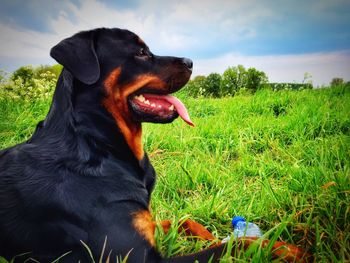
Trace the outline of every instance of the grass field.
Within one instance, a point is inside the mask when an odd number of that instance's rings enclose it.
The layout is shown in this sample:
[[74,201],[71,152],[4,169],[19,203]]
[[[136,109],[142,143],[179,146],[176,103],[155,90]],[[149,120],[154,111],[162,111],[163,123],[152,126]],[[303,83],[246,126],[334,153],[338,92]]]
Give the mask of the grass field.
[[[258,224],[269,238],[285,241],[305,248],[316,257],[316,262],[341,262],[350,261],[350,87],[337,87],[328,89],[274,92],[267,90],[260,90],[255,95],[243,94],[231,98],[215,99],[203,98],[199,99],[181,98],[187,106],[196,127],[192,128],[180,120],[167,125],[145,124],[143,131],[143,140],[147,151],[158,174],[158,179],[152,201],[153,214],[157,220],[170,219],[175,221],[188,217],[202,223],[219,238],[223,238],[231,233],[230,222],[233,215],[241,215]],[[49,101],[37,101],[32,103],[14,102],[0,98],[0,148],[4,148],[24,140],[30,136],[37,122],[45,117],[49,106]],[[162,253],[167,256],[195,251],[209,244],[180,236],[175,230],[166,235],[157,230],[157,244]],[[235,259],[245,263],[248,259],[256,262],[269,261],[270,249],[261,249],[258,245],[253,254],[237,252]]]

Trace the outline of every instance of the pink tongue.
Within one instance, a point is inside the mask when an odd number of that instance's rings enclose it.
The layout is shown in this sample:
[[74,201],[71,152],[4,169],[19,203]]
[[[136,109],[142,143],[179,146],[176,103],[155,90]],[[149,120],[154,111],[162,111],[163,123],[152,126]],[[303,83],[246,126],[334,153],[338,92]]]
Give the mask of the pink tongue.
[[148,97],[160,98],[165,100],[171,104],[176,108],[176,110],[182,119],[187,123],[192,126],[195,126],[193,122],[191,120],[187,110],[184,104],[177,98],[173,96],[169,95],[161,95],[145,94],[146,99]]
[[195,126],[193,122],[192,122],[185,106],[179,99],[175,97],[170,95],[165,95],[167,96],[163,96],[163,98],[173,105],[176,109],[178,113],[183,120],[190,125],[194,127]]

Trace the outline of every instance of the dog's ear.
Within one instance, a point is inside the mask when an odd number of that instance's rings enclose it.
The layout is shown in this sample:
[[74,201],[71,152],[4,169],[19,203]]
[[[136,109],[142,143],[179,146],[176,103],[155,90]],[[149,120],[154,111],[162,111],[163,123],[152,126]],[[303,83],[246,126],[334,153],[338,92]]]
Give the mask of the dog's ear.
[[76,34],[69,38],[64,39],[51,49],[50,54],[56,61],[62,65],[72,73],[74,77],[75,77],[82,82],[89,85],[95,83],[99,79],[100,75],[100,67],[97,55],[95,50],[94,43],[94,31],[85,31]]

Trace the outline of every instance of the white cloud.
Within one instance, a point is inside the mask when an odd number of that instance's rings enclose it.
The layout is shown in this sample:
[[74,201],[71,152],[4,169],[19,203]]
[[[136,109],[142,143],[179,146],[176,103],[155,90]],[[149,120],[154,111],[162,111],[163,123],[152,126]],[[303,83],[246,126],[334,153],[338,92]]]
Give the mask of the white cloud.
[[[21,28],[0,24],[0,57],[7,60],[43,61],[47,58],[47,63],[55,63],[49,56],[49,50],[62,39],[82,30],[98,27],[115,27],[126,28],[139,34],[156,54],[168,55],[178,55],[199,53],[203,50],[209,51],[215,49],[218,53],[223,45],[233,47],[231,53],[212,59],[195,59],[195,69],[194,74],[208,74],[215,71],[222,73],[227,67],[242,64],[247,67],[254,67],[267,73],[271,81],[302,81],[305,72],[312,73],[315,85],[328,84],[331,78],[337,76],[349,79],[350,66],[349,52],[318,53],[314,54],[270,56],[244,56],[234,52],[235,42],[255,37],[257,33],[255,25],[267,18],[279,19],[281,15],[275,6],[264,1],[248,0],[221,0],[217,1],[205,0],[200,1],[194,0],[162,1],[157,0],[141,1],[139,6],[132,10],[128,9],[117,10],[109,7],[104,3],[96,0],[90,0],[82,1],[79,8],[68,0],[64,0],[65,9],[60,11],[58,16],[47,21],[50,32],[43,33]],[[315,5],[323,6],[326,1],[320,3]]]
[[265,72],[268,76],[270,82],[300,82],[303,80],[305,72],[311,73],[314,86],[328,85],[333,77],[341,77],[346,80],[350,80],[350,50],[347,51],[293,55],[261,56],[245,56],[238,54],[227,54],[218,58],[208,59],[199,59],[194,62],[194,75],[207,75],[213,72],[222,73],[230,66],[235,66],[239,64],[243,65],[247,68],[252,67]]
[[0,24],[0,30],[1,34],[0,43],[0,56],[4,57],[15,58],[28,58],[43,57],[43,50],[46,50],[48,43],[50,46],[51,42],[52,36],[48,34],[35,32],[30,30],[22,30]]
[[[117,10],[109,7],[103,2],[92,0],[82,1],[79,7],[66,0],[64,4],[67,9],[59,11],[58,17],[47,21],[48,27],[52,29],[50,33],[43,33],[6,25],[0,25],[1,36],[0,41],[0,55],[8,58],[35,57],[43,58],[48,56],[50,48],[60,40],[79,31],[99,27],[115,27],[126,28],[138,34],[150,45],[153,50],[168,51],[174,53],[178,51],[189,50],[199,46],[215,43],[215,36],[227,36],[228,42],[238,37],[248,37],[254,35],[254,31],[250,26],[256,17],[269,15],[267,9],[262,5],[255,3],[255,9],[246,14],[240,16],[237,6],[242,10],[248,9],[255,1],[233,1],[223,0],[218,3],[211,1],[176,1],[172,2],[146,1],[141,3],[139,7],[131,11],[127,9]],[[69,16],[74,17],[73,23]],[[214,25],[218,25],[216,29]]]

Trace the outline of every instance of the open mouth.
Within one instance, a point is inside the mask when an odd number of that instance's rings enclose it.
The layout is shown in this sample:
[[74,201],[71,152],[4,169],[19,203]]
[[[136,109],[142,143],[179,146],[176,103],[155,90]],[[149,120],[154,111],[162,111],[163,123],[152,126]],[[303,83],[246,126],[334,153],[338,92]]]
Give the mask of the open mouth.
[[191,120],[187,110],[184,104],[177,98],[173,96],[169,95],[165,95],[149,93],[143,93],[136,95],[131,95],[129,99],[129,104],[134,113],[135,116],[138,120],[146,122],[165,123],[171,122],[179,116],[187,123],[192,126],[195,126]]

